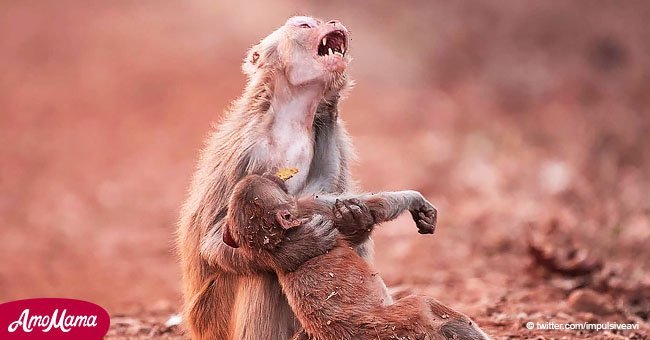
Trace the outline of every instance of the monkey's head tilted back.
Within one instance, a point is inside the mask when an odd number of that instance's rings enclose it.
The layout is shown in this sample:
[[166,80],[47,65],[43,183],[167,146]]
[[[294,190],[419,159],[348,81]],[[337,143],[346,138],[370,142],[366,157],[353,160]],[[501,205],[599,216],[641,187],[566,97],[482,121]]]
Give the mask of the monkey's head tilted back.
[[242,245],[249,248],[258,249],[264,248],[271,250],[282,241],[286,230],[300,225],[300,221],[295,216],[296,205],[294,199],[288,194],[283,181],[276,176],[266,175],[262,176],[256,175],[249,175],[242,179],[235,187],[230,200],[226,225],[223,235],[224,242],[232,247],[236,248]]
[[338,20],[325,21],[307,16],[296,16],[290,18],[279,28],[250,49],[242,67],[245,73],[251,78],[266,71],[280,72],[284,74],[291,85],[298,86],[316,82],[324,82],[328,90],[341,90],[346,84],[344,71],[351,60],[348,53],[349,45],[349,32]]

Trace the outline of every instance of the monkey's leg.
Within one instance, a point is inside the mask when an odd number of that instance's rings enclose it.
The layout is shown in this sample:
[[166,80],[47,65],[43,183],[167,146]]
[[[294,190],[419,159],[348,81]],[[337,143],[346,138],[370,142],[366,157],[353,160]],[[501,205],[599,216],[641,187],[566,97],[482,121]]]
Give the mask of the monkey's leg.
[[393,297],[394,300],[398,300],[402,298],[406,297],[410,295],[415,295],[415,294],[414,290],[406,285],[402,285],[398,286],[393,286],[388,289],[389,294]]
[[[365,241],[355,247],[357,254],[365,260],[372,268],[374,260],[374,243],[372,239],[366,237]],[[388,288],[381,277],[378,274],[375,278],[375,283],[381,286],[383,298],[383,305],[389,305],[393,303],[393,297],[389,292]]]
[[417,339],[450,339],[473,340],[490,339],[487,335],[468,317],[444,305],[432,298],[423,296],[412,295],[398,300],[394,304],[385,307],[379,315],[371,315],[372,319],[371,327],[365,331],[370,335],[367,339],[388,339],[410,337]]
[[435,324],[435,328],[439,330],[440,335],[446,339],[489,339],[489,337],[479,328],[477,324],[464,314],[450,308],[431,297],[423,297],[426,301],[433,315],[433,320]]
[[185,307],[184,314],[184,321],[190,333],[192,339],[202,340],[203,339],[227,339],[229,331],[228,327],[234,300],[233,298],[236,291],[237,278],[233,275],[224,273],[217,273],[205,279],[203,286],[190,298]]
[[380,310],[365,316],[364,329],[363,339],[438,339],[444,338],[432,336],[437,333],[431,322],[433,317],[430,311],[426,300],[418,296],[412,295],[398,300],[393,304],[385,307]]
[[225,339],[242,340],[286,340],[292,336],[299,325],[292,312],[275,276],[271,274],[260,274],[240,277],[238,284],[231,320],[232,332],[230,337]]

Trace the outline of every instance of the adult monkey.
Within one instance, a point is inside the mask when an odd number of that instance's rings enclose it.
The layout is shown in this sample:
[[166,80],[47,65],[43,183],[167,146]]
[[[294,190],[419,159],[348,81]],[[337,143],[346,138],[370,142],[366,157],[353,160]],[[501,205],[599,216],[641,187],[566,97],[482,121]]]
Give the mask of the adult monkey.
[[[338,20],[325,22],[309,17],[300,16],[291,18],[281,27],[250,49],[242,67],[249,80],[243,94],[234,103],[210,138],[202,154],[189,191],[189,196],[182,209],[178,232],[178,241],[183,273],[186,323],[193,339],[255,340],[270,339],[286,340],[291,337],[299,326],[272,271],[244,257],[223,243],[222,230],[230,196],[236,183],[245,175],[272,172],[280,168],[295,167],[301,171],[286,183],[291,195],[303,195],[323,193],[338,194],[350,189],[349,163],[352,153],[349,137],[339,118],[338,104],[341,93],[351,85],[344,72],[349,61],[348,50],[349,32]],[[316,257],[335,245],[338,230],[330,228],[314,228],[291,242],[296,252],[312,252]],[[358,246],[357,252],[367,259],[370,255],[371,245],[367,242]],[[373,223],[360,220],[360,225]],[[386,303],[392,302],[386,293]]]

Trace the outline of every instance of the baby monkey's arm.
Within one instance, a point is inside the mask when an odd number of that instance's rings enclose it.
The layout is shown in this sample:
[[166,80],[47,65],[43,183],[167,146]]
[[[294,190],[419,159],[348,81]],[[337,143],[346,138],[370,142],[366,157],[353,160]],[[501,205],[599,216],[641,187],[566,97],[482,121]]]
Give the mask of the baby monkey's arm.
[[375,194],[365,194],[354,196],[320,196],[295,200],[296,212],[276,213],[278,224],[285,227],[284,240],[270,253],[276,266],[285,271],[292,271],[306,261],[323,253],[320,249],[313,247],[304,247],[305,242],[300,242],[304,235],[310,235],[309,230],[332,230],[332,224],[344,238],[352,245],[359,245],[367,239],[375,224],[393,220],[406,210],[410,211],[420,234],[432,234],[435,230],[437,215],[436,209],[417,191],[408,190],[393,192],[383,192]]
[[359,244],[367,239],[375,224],[393,220],[403,212],[409,210],[421,234],[432,234],[435,230],[437,215],[436,209],[418,191],[406,190],[407,191],[383,192],[375,194],[364,194],[357,196],[340,197],[330,196],[320,196],[315,199],[331,207],[335,226],[352,244]]
[[410,211],[421,234],[433,233],[436,222],[436,210],[419,192],[411,191],[387,192],[354,196],[319,196],[297,199],[288,194],[281,179],[271,176],[249,175],[242,179],[236,186],[231,197],[223,230],[223,243],[234,248],[241,246],[246,250],[237,254],[240,258],[249,260],[260,268],[279,269],[283,271],[292,271],[306,261],[330,250],[338,240],[337,235],[341,235],[352,245],[359,245],[365,241],[375,224],[394,219],[405,210]]

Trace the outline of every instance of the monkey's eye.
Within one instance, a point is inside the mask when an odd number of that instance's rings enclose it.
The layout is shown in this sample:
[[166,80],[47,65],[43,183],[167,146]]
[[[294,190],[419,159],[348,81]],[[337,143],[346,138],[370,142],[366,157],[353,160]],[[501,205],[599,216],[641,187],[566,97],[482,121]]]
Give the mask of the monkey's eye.
[[311,26],[309,24],[305,23],[301,24],[300,23],[299,27],[304,28],[311,28]]

